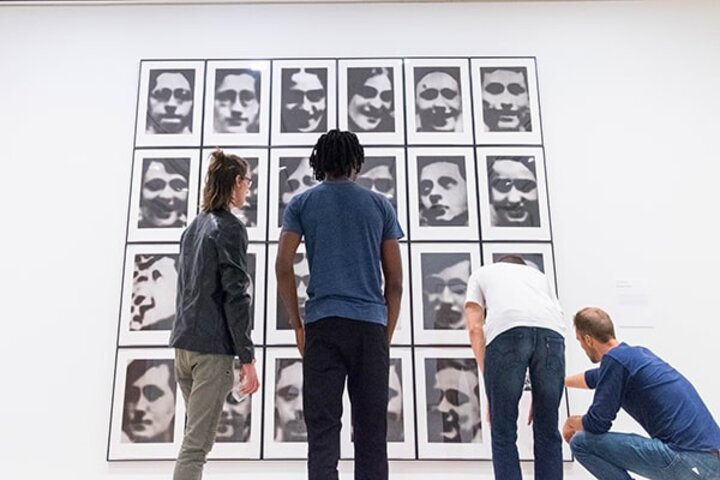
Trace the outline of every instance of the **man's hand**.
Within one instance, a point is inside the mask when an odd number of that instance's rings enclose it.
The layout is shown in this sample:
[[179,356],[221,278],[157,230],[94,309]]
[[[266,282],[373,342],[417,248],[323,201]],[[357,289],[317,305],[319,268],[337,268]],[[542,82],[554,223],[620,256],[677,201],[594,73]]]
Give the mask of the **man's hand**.
[[305,342],[305,333],[304,328],[300,327],[302,328],[297,328],[293,331],[295,331],[295,336],[297,347],[302,358],[304,356]]
[[258,379],[254,361],[251,363],[243,364],[241,372],[241,381],[239,387],[239,392],[243,395],[253,395],[259,388],[260,384]]
[[562,434],[565,441],[569,443],[576,432],[583,430],[582,417],[577,415],[568,417],[564,425]]

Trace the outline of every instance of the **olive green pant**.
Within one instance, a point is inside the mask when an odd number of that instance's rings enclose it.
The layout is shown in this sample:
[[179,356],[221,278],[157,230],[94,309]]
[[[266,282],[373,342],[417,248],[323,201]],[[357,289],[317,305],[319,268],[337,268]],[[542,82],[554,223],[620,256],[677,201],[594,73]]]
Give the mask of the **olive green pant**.
[[233,356],[227,355],[206,354],[179,349],[175,349],[175,366],[177,381],[180,387],[186,407],[186,418],[184,439],[175,466],[173,480],[198,480],[202,478],[202,473],[206,458],[214,443],[218,424],[226,396],[233,386]]

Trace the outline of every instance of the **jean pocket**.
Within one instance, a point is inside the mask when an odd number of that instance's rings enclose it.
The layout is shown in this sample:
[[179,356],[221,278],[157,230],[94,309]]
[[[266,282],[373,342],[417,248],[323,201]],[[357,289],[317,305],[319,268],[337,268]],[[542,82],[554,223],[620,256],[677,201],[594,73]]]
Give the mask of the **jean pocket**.
[[559,337],[546,337],[545,341],[546,353],[546,368],[553,371],[565,373],[565,349],[564,338],[557,336]]

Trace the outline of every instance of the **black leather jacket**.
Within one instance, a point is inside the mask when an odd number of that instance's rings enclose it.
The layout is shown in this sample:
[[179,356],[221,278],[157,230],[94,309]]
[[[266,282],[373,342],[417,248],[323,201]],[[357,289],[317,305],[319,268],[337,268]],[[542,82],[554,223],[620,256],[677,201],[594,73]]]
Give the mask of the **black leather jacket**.
[[181,238],[176,305],[176,316],[170,339],[170,346],[187,350],[204,353],[236,355],[242,363],[251,363],[254,358],[254,347],[250,335],[252,326],[250,312],[251,298],[247,291],[251,281],[247,267],[247,233],[244,225],[228,211],[199,214],[183,233]]

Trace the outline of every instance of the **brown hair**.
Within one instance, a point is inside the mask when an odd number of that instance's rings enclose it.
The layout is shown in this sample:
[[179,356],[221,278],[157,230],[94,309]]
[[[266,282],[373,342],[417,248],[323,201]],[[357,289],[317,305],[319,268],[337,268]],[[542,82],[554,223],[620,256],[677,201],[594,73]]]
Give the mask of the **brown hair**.
[[599,341],[605,343],[616,338],[613,323],[608,313],[601,309],[596,307],[587,307],[578,311],[575,315],[573,321],[575,328],[583,334],[589,335]]
[[249,169],[247,161],[243,158],[233,154],[225,154],[222,150],[218,148],[211,155],[211,161],[206,174],[205,185],[203,191],[202,211],[207,213],[227,209],[231,199],[237,175],[245,179]]

